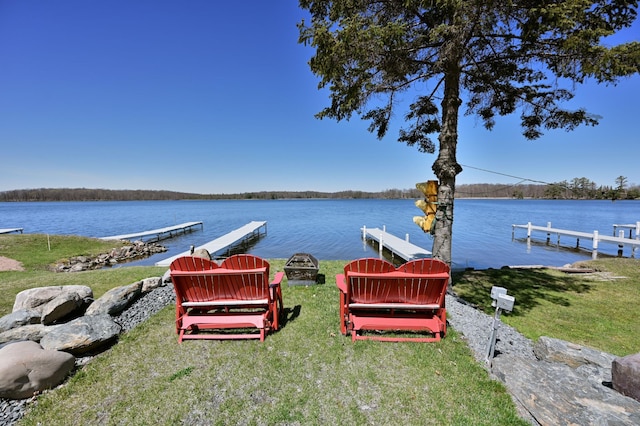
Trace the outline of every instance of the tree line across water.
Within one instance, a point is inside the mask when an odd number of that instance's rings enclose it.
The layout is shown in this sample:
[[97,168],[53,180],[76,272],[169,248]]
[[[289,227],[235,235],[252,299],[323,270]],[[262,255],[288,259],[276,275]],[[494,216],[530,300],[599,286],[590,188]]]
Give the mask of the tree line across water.
[[[425,195],[416,189],[390,189],[378,192],[369,192],[352,190],[336,192],[302,191],[267,191],[230,194],[201,194],[159,190],[120,190],[77,188],[42,188],[12,190],[0,192],[0,202],[70,201],[123,201],[146,200],[217,200],[262,199],[266,200],[285,199],[330,199],[422,199]],[[640,199],[640,186],[634,185],[628,187],[626,177],[619,176],[616,180],[616,186],[599,186],[585,178],[576,178],[572,180],[549,184],[465,184],[456,186],[456,198],[573,199]]]

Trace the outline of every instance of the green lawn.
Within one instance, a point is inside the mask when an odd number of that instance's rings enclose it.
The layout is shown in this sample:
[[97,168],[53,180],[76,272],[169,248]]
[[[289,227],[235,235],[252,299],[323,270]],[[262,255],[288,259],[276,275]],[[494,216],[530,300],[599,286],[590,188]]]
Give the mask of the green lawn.
[[[355,343],[339,333],[338,296],[334,277],[345,262],[321,262],[321,271],[327,278],[327,284],[308,287],[289,287],[285,284],[283,290],[287,319],[280,331],[267,336],[266,341],[186,341],[178,345],[174,327],[174,307],[170,306],[123,337],[119,344],[90,363],[65,386],[40,398],[37,406],[24,420],[24,425],[67,424],[70,417],[80,424],[336,424],[393,424],[526,425],[518,416],[509,396],[501,384],[490,379],[487,373],[473,358],[467,345],[452,330],[442,342],[432,344],[371,342],[365,341]],[[273,272],[284,267],[284,260],[271,260]]]
[[494,311],[490,306],[491,300],[488,296],[493,285],[507,288],[509,294],[515,297],[514,311],[501,317],[502,321],[514,327],[526,336],[534,340],[543,335],[593,347],[620,356],[640,352],[640,312],[637,308],[640,302],[640,260],[611,258],[585,262],[583,264],[600,272],[593,274],[569,274],[554,270],[540,269],[510,269],[467,271],[454,277],[454,291],[466,300],[479,306],[492,316]]

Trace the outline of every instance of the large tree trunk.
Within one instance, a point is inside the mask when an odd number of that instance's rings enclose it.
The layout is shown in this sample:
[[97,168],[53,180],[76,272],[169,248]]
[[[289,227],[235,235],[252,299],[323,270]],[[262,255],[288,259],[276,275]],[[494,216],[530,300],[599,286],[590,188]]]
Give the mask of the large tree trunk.
[[456,175],[463,171],[456,158],[456,151],[458,135],[458,116],[461,100],[459,96],[460,86],[460,69],[457,61],[451,61],[445,73],[444,96],[442,103],[442,125],[439,137],[439,154],[432,168],[439,181],[438,200],[433,246],[433,256],[451,265],[452,253],[452,231],[454,208],[455,183]]

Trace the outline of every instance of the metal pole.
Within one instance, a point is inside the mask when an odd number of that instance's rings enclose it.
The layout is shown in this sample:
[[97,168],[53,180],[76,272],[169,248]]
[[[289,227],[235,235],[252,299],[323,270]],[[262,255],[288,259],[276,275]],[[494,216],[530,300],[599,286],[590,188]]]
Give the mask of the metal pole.
[[497,332],[499,320],[501,312],[501,309],[497,307],[495,311],[489,345],[487,353],[487,362],[490,367],[494,356],[496,339],[497,339]]

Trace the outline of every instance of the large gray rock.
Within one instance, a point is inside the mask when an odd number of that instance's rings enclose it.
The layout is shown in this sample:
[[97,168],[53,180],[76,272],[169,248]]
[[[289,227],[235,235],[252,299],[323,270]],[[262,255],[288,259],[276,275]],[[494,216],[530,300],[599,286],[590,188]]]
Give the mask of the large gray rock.
[[615,359],[612,364],[612,385],[617,391],[638,401],[640,401],[640,353],[638,353]]
[[11,329],[29,324],[33,324],[40,323],[41,315],[38,311],[30,309],[20,309],[0,318],[0,333]]
[[162,277],[151,277],[142,280],[142,293],[145,294],[155,289],[165,285],[163,282]]
[[605,369],[610,369],[615,356],[595,349],[558,339],[541,336],[534,346],[534,353],[538,359],[545,360],[551,362],[559,362],[574,368],[584,365],[593,365]]
[[75,357],[68,353],[52,350],[44,350],[38,343],[30,341],[22,341],[8,344],[0,347],[0,397],[12,399],[22,399],[30,397],[36,393],[56,386],[61,383],[72,370],[75,364]]
[[[14,312],[23,309],[30,309],[42,312],[48,304],[58,297],[63,305],[67,299],[81,300],[85,305],[93,300],[93,293],[90,287],[79,285],[69,285],[67,286],[57,286],[41,287],[24,290],[17,294],[12,311]],[[48,311],[55,310],[51,307],[47,307]]]
[[198,248],[200,249],[196,249],[192,254],[193,257],[198,257],[203,258],[208,260],[212,260],[211,256],[208,250],[207,250],[203,248]]
[[41,322],[46,325],[50,325],[62,321],[82,315],[86,307],[91,300],[84,295],[74,291],[64,291],[52,300],[41,306]]
[[115,341],[121,330],[121,326],[114,322],[108,314],[102,314],[101,315],[85,316],[78,318],[60,326],[43,336],[40,343],[44,349],[52,349],[65,351],[75,355],[79,355],[93,352],[106,345],[108,345]]
[[98,299],[93,302],[86,311],[86,315],[96,315],[105,314],[114,315],[121,312],[131,303],[140,296],[143,283],[141,280],[132,284],[111,289]]
[[512,355],[505,354],[493,359],[492,371],[498,379],[504,383],[514,398],[540,425],[632,425],[636,426],[640,424],[640,403],[624,396],[601,383],[597,384],[587,379],[575,369],[565,364],[531,360]]
[[0,343],[4,343],[19,340],[28,340],[36,342],[40,341],[44,335],[58,327],[61,325],[46,326],[42,324],[29,324],[11,329],[0,333]]

